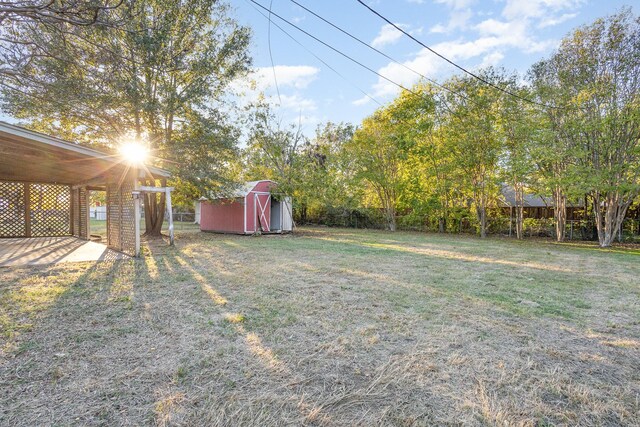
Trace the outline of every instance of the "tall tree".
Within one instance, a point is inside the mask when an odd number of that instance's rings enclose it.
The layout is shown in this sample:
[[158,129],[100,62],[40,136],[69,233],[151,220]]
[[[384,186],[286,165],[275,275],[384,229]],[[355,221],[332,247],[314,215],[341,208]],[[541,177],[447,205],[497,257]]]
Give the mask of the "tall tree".
[[14,75],[17,68],[22,68],[27,63],[36,58],[45,56],[54,57],[53,52],[49,51],[46,45],[40,45],[37,40],[30,40],[22,37],[24,29],[37,27],[64,32],[73,27],[83,27],[95,25],[119,26],[121,22],[115,20],[113,11],[123,4],[123,0],[66,0],[62,1],[40,0],[14,0],[0,2],[0,75]]
[[299,126],[283,124],[282,120],[278,120],[268,104],[258,104],[253,110],[250,120],[249,138],[245,152],[246,178],[251,179],[270,179],[277,182],[280,191],[293,195],[298,188],[301,171],[299,148],[307,141]]
[[578,179],[583,191],[591,196],[600,247],[609,247],[621,227],[628,208],[640,192],[640,18],[633,16],[629,8],[607,18],[596,20],[593,24],[579,28],[563,40],[557,52],[550,59],[535,66],[538,74],[544,76],[546,86],[552,89],[548,92],[555,105],[548,111],[554,123],[558,138],[569,138],[575,145],[575,160],[577,164]]
[[[499,160],[503,146],[497,127],[497,105],[498,95],[496,91],[470,77],[455,77],[445,83],[459,95],[448,94],[446,108],[448,109],[447,120],[444,126],[444,137],[453,153],[459,174],[458,182],[471,201],[476,214],[480,236],[484,238],[487,233],[488,207],[496,197]],[[490,68],[479,71],[484,79],[501,84],[502,75],[496,70]]]
[[[36,52],[42,46],[53,55],[37,56],[17,69],[15,74],[1,77],[4,111],[18,118],[27,120],[30,126],[64,137],[113,145],[124,137],[140,139],[147,142],[155,156],[171,161],[164,166],[172,168],[176,177],[188,182],[204,191],[226,181],[223,171],[226,159],[235,149],[236,134],[229,123],[228,87],[231,80],[245,75],[251,62],[248,55],[249,29],[240,26],[228,16],[228,7],[214,0],[126,0],[114,12],[123,25],[117,28],[105,25],[71,26],[64,22],[21,28],[16,37],[37,42]],[[147,234],[159,234],[164,213],[164,200],[149,196],[145,201],[145,212],[153,216],[147,219]]]
[[302,146],[300,152],[300,162],[299,166],[301,170],[298,196],[302,210],[301,215],[304,220],[308,210],[315,214],[320,215],[335,208],[343,209],[343,214],[353,208],[358,195],[353,184],[354,174],[349,162],[349,157],[344,155],[344,145],[353,138],[354,128],[351,124],[327,122],[318,126],[314,137]]
[[433,100],[429,93],[412,91],[402,91],[400,96],[388,106],[380,109],[364,120],[361,127],[357,129],[351,142],[344,147],[352,157],[357,179],[371,188],[379,205],[383,210],[387,228],[392,231],[396,231],[396,220],[397,208],[407,184],[406,168],[409,159],[416,147],[416,133],[432,126]]
[[[524,209],[524,197],[534,170],[534,165],[530,153],[531,146],[537,143],[539,139],[539,133],[537,127],[540,123],[535,120],[537,112],[535,107],[511,96],[504,96],[499,99],[497,119],[504,147],[500,168],[501,180],[513,188],[515,197],[515,222],[516,238],[523,239]],[[523,98],[531,97],[526,89],[517,86],[517,76],[513,75],[506,80],[507,87],[514,93],[518,93]]]

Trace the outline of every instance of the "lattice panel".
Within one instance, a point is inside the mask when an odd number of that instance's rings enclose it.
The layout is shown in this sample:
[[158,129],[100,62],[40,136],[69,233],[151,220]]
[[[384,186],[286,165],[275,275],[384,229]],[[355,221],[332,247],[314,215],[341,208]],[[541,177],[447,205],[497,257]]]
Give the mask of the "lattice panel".
[[78,204],[79,218],[79,237],[85,239],[89,239],[89,225],[88,221],[89,197],[88,191],[84,188],[79,188],[79,200]]
[[134,200],[132,194],[134,187],[133,182],[125,182],[119,187],[115,184],[109,184],[107,188],[107,234],[108,246],[112,248],[130,255],[135,255],[135,221]]
[[133,182],[122,184],[120,197],[121,205],[121,242],[122,252],[134,256],[135,254],[135,223],[134,200],[132,194],[134,187]]
[[0,237],[23,237],[27,235],[26,231],[25,196],[25,186],[23,183],[0,181]]
[[107,236],[108,246],[117,250],[121,250],[120,228],[121,218],[121,209],[120,192],[116,184],[109,184],[107,188]]
[[72,234],[76,237],[80,237],[80,214],[79,193],[79,189],[72,189],[71,193],[72,201]]
[[71,212],[71,190],[69,186],[52,184],[29,184],[30,222],[30,235],[34,237],[51,236],[63,236],[71,234],[70,220]]

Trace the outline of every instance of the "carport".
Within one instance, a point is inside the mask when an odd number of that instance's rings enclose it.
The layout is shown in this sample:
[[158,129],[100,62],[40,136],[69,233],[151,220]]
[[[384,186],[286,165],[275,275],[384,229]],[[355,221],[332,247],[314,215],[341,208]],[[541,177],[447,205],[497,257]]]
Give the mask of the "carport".
[[[107,219],[105,252],[101,255],[99,249],[93,245],[87,249],[99,257],[108,254],[107,249],[132,256],[136,255],[136,239],[139,243],[139,226],[136,222],[136,203],[140,202],[134,198],[134,191],[139,189],[138,183],[140,179],[152,180],[169,178],[168,171],[149,166],[136,168],[123,161],[119,155],[95,150],[17,126],[0,122],[0,245],[5,254],[9,251],[15,265],[19,251],[7,247],[43,248],[38,242],[28,239],[60,238],[69,249],[82,247],[79,242],[89,241],[89,191],[94,190],[106,191]],[[46,253],[42,253],[42,258],[56,260],[69,259],[63,252],[48,258]],[[71,260],[87,257],[76,253]],[[65,245],[55,244],[57,250],[64,250]],[[14,239],[21,239],[18,245]]]

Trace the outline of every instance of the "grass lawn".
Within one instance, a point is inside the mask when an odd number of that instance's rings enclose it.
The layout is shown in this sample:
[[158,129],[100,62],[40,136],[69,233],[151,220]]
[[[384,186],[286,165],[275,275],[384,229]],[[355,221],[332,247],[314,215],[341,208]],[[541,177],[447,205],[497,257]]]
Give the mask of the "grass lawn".
[[[90,235],[98,235],[102,236],[103,240],[106,241],[106,232],[107,220],[102,220],[90,219]],[[194,231],[199,230],[199,226],[191,222],[184,222],[174,221],[174,231],[185,231],[189,230]],[[168,221],[163,222],[163,232],[168,234]],[[145,222],[143,218],[141,221],[141,229],[143,233],[145,229]]]
[[264,426],[287,425],[365,426],[378,425],[418,426],[452,424],[489,425],[640,425],[640,254],[632,251],[601,251],[591,247],[428,234],[309,228],[291,236],[226,236],[179,230],[175,248],[151,242],[142,261],[66,264],[41,268],[0,268],[0,425],[143,425]]

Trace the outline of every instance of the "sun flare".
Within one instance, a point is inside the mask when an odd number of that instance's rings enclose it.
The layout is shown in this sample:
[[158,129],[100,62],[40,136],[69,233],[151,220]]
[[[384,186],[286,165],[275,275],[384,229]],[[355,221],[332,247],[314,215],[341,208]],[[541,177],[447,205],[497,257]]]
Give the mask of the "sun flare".
[[139,165],[143,164],[146,160],[149,154],[148,150],[144,145],[139,142],[133,141],[128,141],[120,145],[120,153],[125,160],[129,163],[135,165]]

